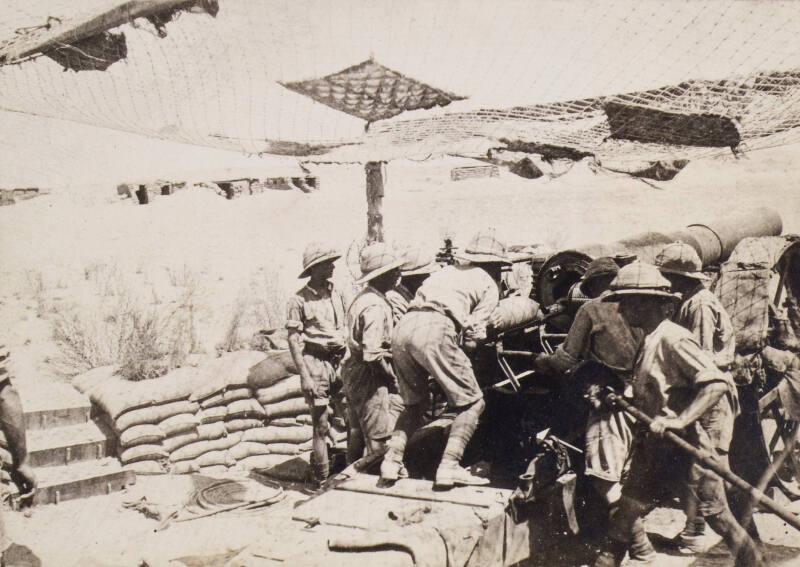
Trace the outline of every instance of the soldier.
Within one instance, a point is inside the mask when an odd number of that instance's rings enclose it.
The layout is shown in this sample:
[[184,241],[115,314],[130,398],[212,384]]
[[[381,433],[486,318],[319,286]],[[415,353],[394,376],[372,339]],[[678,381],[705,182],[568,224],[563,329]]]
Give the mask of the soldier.
[[[702,261],[693,247],[681,242],[676,242],[667,246],[657,255],[655,263],[661,272],[671,283],[672,291],[681,294],[682,300],[674,317],[674,322],[690,331],[694,336],[701,348],[709,353],[718,367],[725,371],[730,370],[734,360],[735,342],[735,333],[730,318],[718,298],[703,285],[709,279],[702,271]],[[697,510],[697,499],[690,493],[684,496],[684,510],[686,514],[686,523],[684,529],[677,537],[675,542],[683,553],[700,553],[704,551],[701,539],[705,531],[705,522]],[[713,420],[725,409],[719,407],[722,402],[708,411],[702,419]]]
[[436,271],[441,267],[436,263],[434,254],[427,254],[421,249],[411,249],[405,253],[403,263],[400,268],[401,279],[397,285],[386,293],[386,297],[390,304],[392,309],[393,323],[397,324],[402,316],[407,312],[409,304],[419,288],[431,273]]
[[[347,313],[348,343],[349,352],[342,369],[342,377],[349,403],[351,424],[351,438],[356,435],[363,436],[368,452],[380,451],[394,429],[397,417],[402,409],[402,400],[398,394],[396,377],[391,365],[391,341],[393,326],[391,307],[385,294],[398,283],[402,259],[398,259],[385,243],[376,243],[366,247],[361,253],[360,262],[362,276],[356,283],[367,284],[351,305]],[[357,460],[361,455],[349,454],[349,461]]]
[[301,388],[311,411],[313,430],[311,469],[312,481],[319,485],[328,478],[329,464],[326,437],[330,428],[331,398],[340,395],[341,384],[337,378],[337,368],[345,352],[344,330],[345,310],[342,296],[330,280],[334,269],[334,262],[342,256],[338,251],[320,243],[312,243],[306,249],[303,256],[303,270],[298,277],[309,278],[308,283],[294,294],[287,302],[287,325],[290,351],[301,378]]
[[[580,289],[590,300],[579,308],[565,340],[552,355],[542,355],[533,362],[536,369],[548,373],[563,374],[572,373],[583,361],[595,361],[601,363],[623,380],[629,380],[642,336],[640,331],[629,326],[619,313],[618,303],[601,301],[609,292],[609,286],[619,271],[617,263],[611,257],[600,257],[589,264],[580,284]],[[617,506],[621,493],[621,482],[627,471],[633,437],[630,418],[623,412],[610,410],[598,403],[590,411],[586,426],[585,455],[585,474],[592,479],[592,485],[612,510]],[[655,552],[645,532],[644,523],[640,519],[634,527],[634,538],[631,548],[631,557],[638,560],[653,559]]]
[[[8,366],[9,352],[4,345],[0,345],[0,425],[6,438],[12,459],[12,477],[19,488],[21,496],[28,500],[32,498],[37,482],[35,475],[28,462],[28,458],[23,410],[18,393],[11,382],[11,378]],[[11,543],[6,533],[4,524],[0,515],[0,564],[5,565],[17,564],[9,559]]]
[[[760,554],[747,533],[732,515],[726,500],[724,482],[718,475],[690,461],[688,476],[678,468],[682,457],[673,446],[661,438],[666,430],[684,431],[686,440],[725,463],[733,420],[738,404],[732,377],[718,368],[689,331],[671,321],[678,295],[669,291],[670,285],[655,266],[635,262],[621,269],[611,286],[612,291],[603,301],[619,301],[621,314],[630,325],[642,329],[645,337],[633,371],[633,402],[645,413],[655,418],[647,435],[637,435],[634,441],[629,477],[623,486],[619,510],[612,519],[608,539],[595,563],[596,567],[619,566],[631,543],[635,523],[653,508],[656,497],[670,479],[680,481],[684,490],[692,490],[698,498],[699,510],[713,530],[719,534],[736,557],[736,566],[755,566],[763,564]],[[702,417],[722,400],[724,412],[711,422]]]
[[483,395],[465,350],[474,350],[479,342],[484,341],[491,316],[499,301],[499,285],[502,267],[510,264],[505,253],[505,247],[492,233],[479,232],[468,245],[461,259],[465,264],[446,267],[433,274],[423,283],[397,327],[392,342],[392,352],[405,407],[398,420],[397,427],[388,443],[388,450],[381,467],[381,478],[384,483],[397,480],[403,468],[403,458],[408,437],[422,425],[424,401],[428,398],[428,376],[432,377],[445,393],[449,405],[456,413],[441,462],[436,473],[435,484],[436,488],[450,488],[455,485],[480,485],[488,483],[487,479],[474,476],[458,464],[474,432],[485,406]]

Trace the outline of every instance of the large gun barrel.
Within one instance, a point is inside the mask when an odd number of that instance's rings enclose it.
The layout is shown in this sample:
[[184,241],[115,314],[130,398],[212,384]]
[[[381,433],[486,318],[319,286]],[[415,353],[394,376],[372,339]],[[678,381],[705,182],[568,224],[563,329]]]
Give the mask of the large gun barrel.
[[746,212],[728,215],[706,224],[690,224],[682,230],[671,232],[647,232],[608,244],[593,244],[559,252],[553,255],[544,263],[536,276],[534,289],[536,299],[543,305],[549,306],[567,295],[571,286],[581,278],[589,263],[595,258],[603,256],[634,255],[640,260],[652,263],[662,248],[671,242],[680,241],[690,245],[697,251],[705,266],[717,264],[727,259],[737,244],[746,237],[772,236],[780,235],[783,227],[780,215],[772,209],[761,207]]

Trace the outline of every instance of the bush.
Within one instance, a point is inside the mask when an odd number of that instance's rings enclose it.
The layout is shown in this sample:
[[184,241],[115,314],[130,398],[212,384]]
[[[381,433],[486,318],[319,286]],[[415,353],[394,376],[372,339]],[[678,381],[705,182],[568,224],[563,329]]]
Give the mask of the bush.
[[170,307],[163,304],[147,304],[143,297],[133,296],[129,290],[122,287],[108,286],[106,292],[95,295],[93,305],[72,305],[61,308],[52,318],[53,336],[62,354],[54,361],[57,371],[69,377],[99,366],[117,365],[121,376],[132,381],[144,380],[158,377],[183,364],[190,353],[197,351],[197,341],[195,328],[196,310],[196,283],[188,280],[189,284],[184,287],[179,300]]

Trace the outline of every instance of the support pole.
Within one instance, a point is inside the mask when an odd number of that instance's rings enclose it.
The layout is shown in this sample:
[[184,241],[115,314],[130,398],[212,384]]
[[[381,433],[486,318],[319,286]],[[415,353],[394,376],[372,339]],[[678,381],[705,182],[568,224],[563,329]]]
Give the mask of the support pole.
[[376,162],[372,161],[365,164],[366,180],[367,214],[367,243],[370,244],[374,242],[383,242],[384,238],[383,230],[382,201],[384,194],[384,183],[382,167],[385,162]]

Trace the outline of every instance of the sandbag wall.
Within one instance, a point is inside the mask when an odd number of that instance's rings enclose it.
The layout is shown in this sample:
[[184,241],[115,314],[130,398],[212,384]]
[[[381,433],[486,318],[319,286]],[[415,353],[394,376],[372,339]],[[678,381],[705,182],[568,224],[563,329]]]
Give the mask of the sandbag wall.
[[[239,351],[227,354],[194,367],[179,368],[158,379],[136,382],[127,381],[113,375],[113,368],[95,369],[77,378],[73,383],[80,390],[88,394],[101,419],[107,423],[116,436],[119,457],[125,467],[139,474],[186,473],[200,472],[217,473],[233,468],[244,470],[271,468],[308,453],[311,448],[312,431],[310,414],[301,393],[299,376],[288,352]],[[346,434],[337,431],[337,440],[342,440]]]

